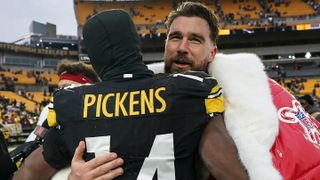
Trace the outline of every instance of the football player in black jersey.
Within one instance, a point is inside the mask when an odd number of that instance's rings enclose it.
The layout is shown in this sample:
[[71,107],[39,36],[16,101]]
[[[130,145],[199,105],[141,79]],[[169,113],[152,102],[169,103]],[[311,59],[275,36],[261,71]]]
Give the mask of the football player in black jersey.
[[[89,159],[104,152],[115,151],[124,159],[124,174],[118,179],[195,179],[194,161],[201,135],[207,123],[210,122],[207,128],[214,127],[212,117],[221,118],[218,114],[223,112],[223,100],[221,96],[221,89],[214,79],[203,73],[195,72],[179,74],[155,76],[143,65],[140,51],[139,38],[128,14],[119,10],[114,10],[100,13],[86,23],[83,33],[86,46],[95,69],[104,82],[91,86],[85,86],[58,91],[55,95],[55,103],[54,108],[55,114],[52,110],[51,123],[55,128],[49,131],[44,146],[44,158],[51,167],[59,169],[70,163],[75,148],[80,140],[85,140],[87,152],[84,158]],[[199,40],[186,38],[186,42],[192,41],[200,44],[205,42],[201,36]],[[210,160],[210,151],[201,151],[203,158]],[[178,63],[188,64],[182,56]],[[210,147],[206,144],[214,144],[214,141],[207,141],[203,147]],[[245,177],[245,173],[239,173],[237,178]],[[205,137],[209,137],[210,132],[205,131]],[[59,152],[49,151],[58,147]],[[53,173],[54,169],[46,171]],[[181,34],[179,38],[185,36]],[[15,177],[19,177],[20,173]]]
[[[101,81],[91,66],[79,61],[70,61],[65,59],[61,60],[57,66],[57,73],[59,76],[58,88],[63,88],[69,86],[77,86],[85,84],[92,84]],[[20,146],[10,153],[12,159],[16,159],[20,161],[20,158],[26,158],[28,155],[28,151],[43,151],[42,146],[37,145],[40,142],[36,142],[37,134],[35,129],[29,136],[26,141],[27,142],[35,141],[28,144],[26,143]],[[78,162],[81,167],[86,169],[87,165],[96,164],[103,164],[107,166],[111,166],[112,167],[122,165],[122,159],[117,157],[116,153],[111,153],[109,154],[105,154],[97,159],[93,159],[92,161],[88,161],[84,166],[84,160]],[[50,102],[42,111],[37,124],[38,126],[42,126],[45,130],[49,128],[48,124],[47,117],[49,111],[49,107],[54,105]],[[112,174],[117,173],[122,171],[121,167],[118,168],[114,169],[114,171],[110,172],[108,176],[113,177]],[[6,170],[6,173],[10,171],[3,168],[0,170]],[[41,156],[34,156],[32,153],[32,156],[36,158]],[[41,139],[38,140],[41,141]]]

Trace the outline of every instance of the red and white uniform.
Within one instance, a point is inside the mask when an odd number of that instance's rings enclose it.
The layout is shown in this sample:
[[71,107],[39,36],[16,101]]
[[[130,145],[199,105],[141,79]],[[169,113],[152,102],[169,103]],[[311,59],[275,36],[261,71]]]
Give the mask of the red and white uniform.
[[208,72],[217,79],[224,92],[225,104],[225,118],[226,126],[238,149],[239,155],[242,162],[247,169],[250,179],[259,180],[261,179],[268,180],[282,179],[287,180],[320,180],[320,123],[307,113],[296,99],[286,90],[274,81],[269,79],[264,71],[264,67],[259,57],[253,54],[240,53],[228,55],[218,54],[209,66]]
[[279,121],[279,133],[271,149],[274,165],[280,172],[284,179],[290,180],[293,179],[320,179],[320,123],[313,117],[307,113],[296,99],[277,83],[271,80],[269,80],[273,101],[278,113]]

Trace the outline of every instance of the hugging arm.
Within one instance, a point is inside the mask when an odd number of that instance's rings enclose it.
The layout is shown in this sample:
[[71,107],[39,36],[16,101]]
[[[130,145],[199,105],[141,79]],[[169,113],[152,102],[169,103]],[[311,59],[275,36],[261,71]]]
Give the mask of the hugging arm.
[[245,180],[249,179],[246,170],[240,161],[236,146],[232,139],[228,133],[224,123],[223,116],[221,115],[217,115],[210,121],[206,127],[201,140],[199,148],[200,154],[205,164],[209,171],[214,177],[218,179],[231,180],[236,179],[241,180]]
[[14,175],[13,180],[17,179],[32,180],[46,180],[53,176],[54,174],[57,170],[50,166],[45,160],[42,153],[43,149],[41,145],[40,147],[33,151],[26,159],[23,164]]

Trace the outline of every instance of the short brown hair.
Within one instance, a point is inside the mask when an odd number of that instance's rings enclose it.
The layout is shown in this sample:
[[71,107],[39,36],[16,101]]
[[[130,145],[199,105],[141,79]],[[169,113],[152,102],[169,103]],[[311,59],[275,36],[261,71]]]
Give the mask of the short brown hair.
[[59,76],[63,73],[65,72],[71,74],[81,74],[87,77],[94,82],[98,82],[100,81],[96,73],[92,67],[92,66],[79,61],[72,61],[65,59],[64,59],[60,61],[57,66],[57,72]]
[[184,2],[175,10],[171,11],[166,22],[167,32],[168,34],[171,25],[174,20],[175,19],[180,16],[191,17],[198,17],[203,19],[206,20],[209,26],[210,30],[210,38],[214,44],[216,43],[218,35],[219,30],[218,19],[216,15],[206,6],[201,3],[197,2]]

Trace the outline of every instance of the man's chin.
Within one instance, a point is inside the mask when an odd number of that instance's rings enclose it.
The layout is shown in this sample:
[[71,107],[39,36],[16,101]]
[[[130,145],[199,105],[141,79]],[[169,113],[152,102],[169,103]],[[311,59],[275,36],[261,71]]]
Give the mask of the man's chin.
[[172,68],[171,73],[184,73],[185,72],[190,71],[190,68]]
[[172,66],[171,69],[171,73],[183,73],[191,70],[191,67],[189,66]]

